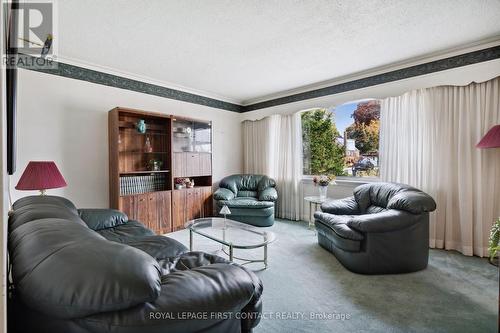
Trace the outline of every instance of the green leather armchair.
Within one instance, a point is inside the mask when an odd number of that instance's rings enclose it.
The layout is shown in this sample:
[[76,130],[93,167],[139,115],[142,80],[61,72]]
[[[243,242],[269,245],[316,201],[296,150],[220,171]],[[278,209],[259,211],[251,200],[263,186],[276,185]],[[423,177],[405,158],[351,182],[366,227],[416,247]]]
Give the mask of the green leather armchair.
[[214,194],[214,198],[217,202],[218,211],[226,204],[231,212],[230,219],[262,227],[274,225],[274,211],[275,201],[279,198],[275,188],[276,184],[274,180],[264,175],[251,175],[237,174],[226,177],[220,181],[219,188]]

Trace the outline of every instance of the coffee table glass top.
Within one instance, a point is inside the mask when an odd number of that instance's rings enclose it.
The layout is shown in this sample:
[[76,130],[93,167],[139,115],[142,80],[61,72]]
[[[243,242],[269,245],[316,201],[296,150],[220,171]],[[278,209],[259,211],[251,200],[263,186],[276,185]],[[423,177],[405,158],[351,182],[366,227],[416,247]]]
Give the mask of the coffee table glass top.
[[193,232],[201,235],[228,246],[230,245],[234,248],[248,249],[261,247],[272,242],[276,239],[275,234],[262,228],[257,227],[234,221],[227,219],[216,217],[210,217],[208,218],[202,218],[188,221],[185,226]]

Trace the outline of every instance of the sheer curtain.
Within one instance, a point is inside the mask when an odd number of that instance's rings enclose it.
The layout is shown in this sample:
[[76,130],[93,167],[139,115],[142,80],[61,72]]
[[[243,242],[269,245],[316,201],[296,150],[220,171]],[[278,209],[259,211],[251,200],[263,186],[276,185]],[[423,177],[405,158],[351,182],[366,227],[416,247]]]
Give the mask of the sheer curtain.
[[412,91],[398,97],[388,98],[382,101],[380,139],[381,178],[385,180],[406,183],[417,187],[433,196],[437,203],[437,211],[431,214],[430,237],[430,246],[436,248],[455,249],[467,255],[487,256],[489,230],[493,222],[500,214],[500,149],[479,150],[474,146],[492,126],[500,123],[500,77],[483,83],[472,83],[466,86],[445,86]]
[[300,207],[299,186],[302,173],[301,128],[300,113],[289,115],[274,115],[260,120],[243,122],[243,141],[244,173],[265,174],[275,179],[277,183],[278,199],[276,210],[277,217],[295,220],[300,220]]

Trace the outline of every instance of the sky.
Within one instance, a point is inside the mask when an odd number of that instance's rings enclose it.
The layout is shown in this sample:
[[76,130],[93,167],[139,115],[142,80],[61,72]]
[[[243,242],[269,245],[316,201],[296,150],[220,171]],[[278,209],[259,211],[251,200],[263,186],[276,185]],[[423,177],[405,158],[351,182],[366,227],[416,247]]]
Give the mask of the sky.
[[335,107],[333,111],[335,123],[338,131],[342,137],[346,128],[354,122],[354,120],[351,116],[356,108],[359,101],[348,103]]

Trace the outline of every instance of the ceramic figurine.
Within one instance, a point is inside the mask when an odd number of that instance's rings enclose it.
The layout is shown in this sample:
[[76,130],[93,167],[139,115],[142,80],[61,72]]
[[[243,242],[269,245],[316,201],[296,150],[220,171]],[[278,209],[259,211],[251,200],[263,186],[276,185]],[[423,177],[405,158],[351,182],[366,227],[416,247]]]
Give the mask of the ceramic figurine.
[[153,152],[153,148],[151,144],[151,142],[149,137],[150,136],[146,137],[145,148],[144,146],[144,151],[148,153],[152,153]]

